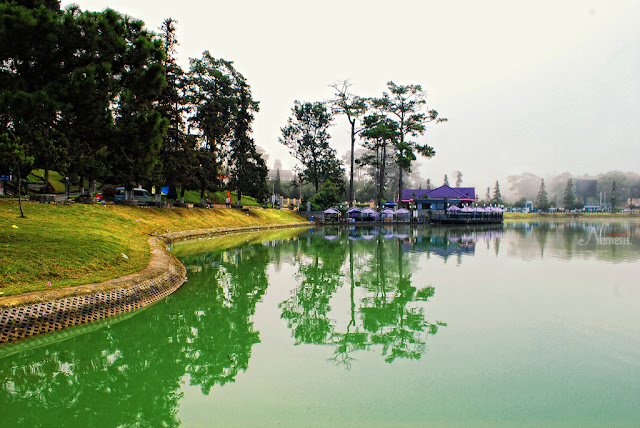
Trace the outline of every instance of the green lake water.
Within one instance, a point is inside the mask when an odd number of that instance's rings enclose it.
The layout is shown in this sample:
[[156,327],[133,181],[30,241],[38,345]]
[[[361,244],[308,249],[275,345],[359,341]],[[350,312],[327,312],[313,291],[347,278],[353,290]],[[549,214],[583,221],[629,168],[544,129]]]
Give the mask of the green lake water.
[[174,294],[145,310],[0,348],[0,426],[155,427],[267,426],[422,427],[640,427],[640,222],[542,223],[513,222],[491,227],[425,227],[421,226],[326,228],[228,236],[177,244],[170,250],[187,266],[189,281]]

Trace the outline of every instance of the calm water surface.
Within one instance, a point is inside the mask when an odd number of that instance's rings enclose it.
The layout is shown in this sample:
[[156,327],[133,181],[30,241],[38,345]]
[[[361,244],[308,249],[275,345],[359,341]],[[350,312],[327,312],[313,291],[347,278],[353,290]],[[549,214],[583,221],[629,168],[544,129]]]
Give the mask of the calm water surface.
[[0,426],[186,426],[427,426],[636,427],[640,425],[640,223],[510,223],[492,228],[396,227],[330,228],[223,237],[176,245],[171,251],[188,267],[189,281],[173,295],[153,306],[123,317],[0,348]]

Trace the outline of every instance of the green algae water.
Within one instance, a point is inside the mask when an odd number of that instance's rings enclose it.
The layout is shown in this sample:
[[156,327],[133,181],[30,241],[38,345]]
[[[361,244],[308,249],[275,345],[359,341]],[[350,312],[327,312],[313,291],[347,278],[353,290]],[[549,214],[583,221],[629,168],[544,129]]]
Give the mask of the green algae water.
[[536,223],[516,222],[492,227],[367,226],[235,235],[178,244],[170,250],[187,266],[189,281],[173,295],[145,310],[0,348],[0,427],[29,426],[127,427],[406,426],[638,427],[640,419],[640,223]]

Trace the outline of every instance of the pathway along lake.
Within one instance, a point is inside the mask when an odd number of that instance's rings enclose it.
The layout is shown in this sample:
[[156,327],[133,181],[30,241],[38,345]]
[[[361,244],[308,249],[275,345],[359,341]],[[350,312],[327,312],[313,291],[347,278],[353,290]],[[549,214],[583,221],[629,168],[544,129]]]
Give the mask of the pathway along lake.
[[495,227],[381,227],[323,228],[228,236],[177,244],[171,250],[188,268],[189,281],[172,296],[148,308],[123,317],[81,327],[0,348],[0,426],[197,427],[228,426],[418,426],[637,427],[640,420],[640,222],[574,222],[540,223],[509,222]]

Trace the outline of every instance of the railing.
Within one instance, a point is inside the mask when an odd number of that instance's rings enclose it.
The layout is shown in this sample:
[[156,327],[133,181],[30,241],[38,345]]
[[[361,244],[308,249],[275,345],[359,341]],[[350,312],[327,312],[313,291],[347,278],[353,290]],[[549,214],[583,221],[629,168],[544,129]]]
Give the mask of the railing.
[[499,223],[503,221],[503,213],[487,213],[465,212],[431,212],[431,222],[450,223],[461,223],[465,224],[476,223],[482,224],[483,223]]

